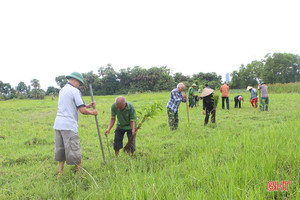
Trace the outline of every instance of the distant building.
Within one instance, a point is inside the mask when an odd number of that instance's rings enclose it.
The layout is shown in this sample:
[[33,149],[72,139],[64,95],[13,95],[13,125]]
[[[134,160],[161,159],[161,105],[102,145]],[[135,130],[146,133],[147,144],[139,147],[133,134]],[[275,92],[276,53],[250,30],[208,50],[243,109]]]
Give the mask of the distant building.
[[230,82],[230,78],[229,73],[226,73],[226,81],[227,83]]

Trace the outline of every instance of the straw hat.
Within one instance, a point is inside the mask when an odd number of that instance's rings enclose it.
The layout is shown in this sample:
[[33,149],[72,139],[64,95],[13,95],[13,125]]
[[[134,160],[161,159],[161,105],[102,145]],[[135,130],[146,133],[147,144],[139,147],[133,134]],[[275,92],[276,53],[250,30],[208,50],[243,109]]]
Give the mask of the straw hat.
[[215,91],[213,89],[205,88],[204,88],[201,95],[202,98],[207,96],[213,93]]
[[247,89],[247,91],[253,88],[254,87],[248,86]]

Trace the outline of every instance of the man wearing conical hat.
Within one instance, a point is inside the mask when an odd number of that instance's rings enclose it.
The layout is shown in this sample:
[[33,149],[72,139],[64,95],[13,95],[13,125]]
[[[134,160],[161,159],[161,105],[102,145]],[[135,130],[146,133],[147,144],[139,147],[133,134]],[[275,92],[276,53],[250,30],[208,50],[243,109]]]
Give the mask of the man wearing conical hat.
[[250,101],[253,107],[256,108],[257,108],[257,104],[258,98],[256,94],[256,91],[253,87],[249,86],[247,87],[247,91],[250,91],[251,97],[250,96]]
[[81,96],[80,92],[77,88],[84,83],[83,78],[81,74],[77,72],[74,72],[67,76],[68,82],[59,92],[58,110],[54,126],[55,132],[55,151],[54,160],[59,162],[59,174],[62,175],[65,161],[69,165],[75,165],[76,172],[79,172],[81,168],[81,153],[80,142],[78,132],[78,116],[79,112],[85,115],[97,115],[97,109],[89,110],[86,108],[93,108],[97,106],[95,102],[86,105]]
[[202,92],[201,97],[203,100],[203,115],[206,115],[204,123],[204,125],[207,125],[208,123],[210,114],[212,115],[211,118],[212,123],[215,123],[216,117],[216,112],[218,101],[219,96],[216,94],[215,94],[213,89],[208,88],[204,88]]

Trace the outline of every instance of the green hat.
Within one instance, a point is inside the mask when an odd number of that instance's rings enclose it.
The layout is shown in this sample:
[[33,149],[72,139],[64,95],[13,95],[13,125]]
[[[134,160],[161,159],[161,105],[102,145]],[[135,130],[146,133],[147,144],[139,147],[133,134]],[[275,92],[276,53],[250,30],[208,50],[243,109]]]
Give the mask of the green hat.
[[69,75],[65,77],[68,78],[66,79],[73,78],[77,80],[83,84],[84,83],[83,78],[81,74],[77,72],[73,72]]
[[264,84],[264,81],[262,81],[261,84]]

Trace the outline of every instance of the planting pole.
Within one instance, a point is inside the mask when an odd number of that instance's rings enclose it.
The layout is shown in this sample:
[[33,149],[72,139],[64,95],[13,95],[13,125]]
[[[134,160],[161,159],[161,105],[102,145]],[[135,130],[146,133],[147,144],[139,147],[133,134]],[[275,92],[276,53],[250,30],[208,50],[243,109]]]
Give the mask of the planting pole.
[[[103,157],[103,160],[106,165],[106,163],[105,156],[102,143],[100,132],[99,126],[98,122],[97,115],[95,115],[95,119],[97,127],[98,134],[101,148],[102,153]],[[92,84],[89,84],[90,92],[92,101],[94,101],[93,93],[92,88]],[[92,108],[95,109],[95,107]]]
[[[188,123],[188,127],[190,127],[189,116],[188,102],[187,99],[188,99],[186,96],[186,103],[187,113]],[[185,94],[187,94],[186,87],[185,85]]]

